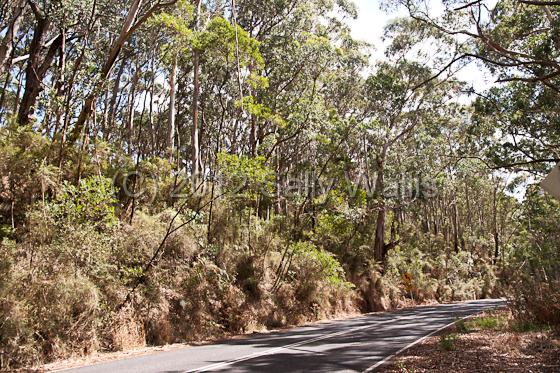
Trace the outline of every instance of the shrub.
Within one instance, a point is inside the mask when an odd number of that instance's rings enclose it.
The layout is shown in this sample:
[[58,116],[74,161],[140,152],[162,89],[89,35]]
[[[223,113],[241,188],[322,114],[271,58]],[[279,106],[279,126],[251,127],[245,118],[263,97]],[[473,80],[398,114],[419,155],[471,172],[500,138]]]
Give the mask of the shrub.
[[455,344],[458,339],[458,335],[453,333],[451,334],[444,334],[440,335],[440,337],[439,344],[442,349],[446,351],[451,351],[455,349]]
[[469,332],[469,329],[466,324],[465,320],[461,319],[460,319],[455,323],[455,327],[458,333],[465,334]]
[[510,301],[513,307],[514,315],[519,321],[541,324],[560,325],[560,252],[559,248],[560,232],[558,225],[560,218],[560,203],[549,196],[543,194],[537,185],[528,188],[526,199],[520,220],[522,223],[521,232],[512,253],[512,275],[508,280],[510,287]]
[[62,358],[76,354],[88,353],[97,350],[99,342],[97,332],[100,320],[99,316],[100,296],[99,291],[90,280],[78,273],[72,274],[62,274],[51,280],[38,281],[29,286],[29,297],[27,301],[29,312],[28,316],[32,321],[35,335],[39,336],[43,355],[50,360]]
[[516,283],[517,287],[513,291],[513,297],[511,300],[513,307],[514,315],[519,321],[541,324],[557,325],[560,324],[560,281],[549,283],[538,283],[531,280]]
[[486,317],[482,317],[476,318],[469,322],[469,325],[471,325],[477,328],[484,329],[496,329],[498,326],[498,317],[488,316]]
[[101,177],[92,177],[81,180],[78,186],[71,185],[67,181],[63,186],[61,192],[51,204],[51,208],[57,223],[70,225],[81,224],[90,224],[96,227],[99,231],[103,231],[113,228],[118,222],[115,213],[115,207],[116,201],[113,195],[112,180]]
[[352,284],[346,281],[344,272],[340,264],[333,255],[317,248],[313,244],[306,242],[299,242],[291,245],[291,258],[287,273],[288,280],[293,287],[299,310],[297,312],[305,319],[309,320],[336,313],[352,303],[349,299],[353,297]]
[[184,340],[194,339],[198,340],[220,335],[226,331],[240,332],[244,328],[243,322],[240,318],[240,309],[245,300],[242,292],[234,286],[234,278],[228,273],[205,259],[200,259],[187,274],[181,284],[176,295],[172,301],[172,323],[177,326],[177,340]]

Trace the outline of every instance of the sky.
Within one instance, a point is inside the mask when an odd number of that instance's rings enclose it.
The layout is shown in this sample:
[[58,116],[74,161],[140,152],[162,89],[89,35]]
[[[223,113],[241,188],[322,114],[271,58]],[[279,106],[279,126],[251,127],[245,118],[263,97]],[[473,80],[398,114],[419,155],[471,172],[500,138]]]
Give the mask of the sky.
[[[384,47],[381,39],[383,34],[384,27],[392,20],[400,16],[406,16],[407,13],[403,10],[392,14],[388,14],[380,9],[380,0],[353,0],[358,8],[358,19],[349,21],[352,31],[353,37],[360,40],[367,41],[375,47],[373,55],[374,60],[382,59],[384,55]],[[492,84],[492,79],[484,73],[476,63],[472,63],[468,65],[457,74],[458,78],[472,85],[479,92],[489,88]]]

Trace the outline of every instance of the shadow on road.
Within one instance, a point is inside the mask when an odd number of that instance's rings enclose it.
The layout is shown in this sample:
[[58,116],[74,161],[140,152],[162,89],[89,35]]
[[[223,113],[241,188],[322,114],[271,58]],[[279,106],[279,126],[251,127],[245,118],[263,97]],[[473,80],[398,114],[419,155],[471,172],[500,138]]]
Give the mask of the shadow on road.
[[[481,307],[480,303],[466,303],[404,310],[388,313],[374,314],[355,319],[336,322],[265,335],[261,335],[245,339],[223,342],[224,346],[248,345],[262,349],[273,349],[332,333],[342,333],[346,330],[351,330],[350,332],[317,341],[273,351],[270,353],[211,370],[221,372],[305,372],[362,371],[401,349],[405,345],[411,343],[428,334],[432,331],[453,321],[480,311]],[[488,302],[484,308],[493,308],[502,304],[498,302]],[[207,362],[210,364],[223,362],[217,355],[215,360]],[[364,329],[352,331],[363,327]]]

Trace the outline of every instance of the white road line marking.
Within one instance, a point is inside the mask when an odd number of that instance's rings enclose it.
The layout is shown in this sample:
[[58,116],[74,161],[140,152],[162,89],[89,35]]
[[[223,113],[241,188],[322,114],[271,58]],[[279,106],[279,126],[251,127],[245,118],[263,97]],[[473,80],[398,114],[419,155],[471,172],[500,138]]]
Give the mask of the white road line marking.
[[302,341],[291,344],[270,349],[260,352],[253,353],[239,358],[224,362],[212,364],[184,372],[183,373],[205,372],[229,366],[234,364],[240,362],[272,354],[284,350],[304,345],[338,336],[378,326],[376,322],[369,325],[364,326],[339,332],[325,335]]
[[405,351],[415,346],[423,341],[428,338],[454,325],[459,321],[463,321],[470,318],[477,316],[476,315],[470,315],[454,321],[432,332],[417,340],[402,348],[395,353],[389,356],[363,371],[362,373],[371,373],[377,368],[383,365],[390,360],[399,355]]
[[[264,356],[273,354],[280,351],[304,345],[342,335],[348,334],[354,332],[371,328],[378,325],[378,323],[374,322],[371,324],[367,325],[339,332],[325,335],[294,343],[266,350],[261,352],[257,352],[224,362],[216,363],[183,372],[181,373],[187,373],[206,372],[225,367],[230,366],[236,363],[245,361]],[[485,306],[482,309],[475,313],[457,320],[436,330],[400,349],[397,353],[393,354],[362,372],[365,373],[369,373],[399,354],[423,341],[427,338],[453,325],[458,321],[467,319],[475,316],[481,312],[486,311]],[[414,319],[414,316],[397,317],[395,321],[410,318]],[[383,313],[379,313],[376,315],[383,315],[389,312],[384,312]],[[447,305],[442,305],[442,307],[451,306],[451,304]],[[489,307],[490,310],[495,307]],[[370,315],[366,313],[366,317]]]

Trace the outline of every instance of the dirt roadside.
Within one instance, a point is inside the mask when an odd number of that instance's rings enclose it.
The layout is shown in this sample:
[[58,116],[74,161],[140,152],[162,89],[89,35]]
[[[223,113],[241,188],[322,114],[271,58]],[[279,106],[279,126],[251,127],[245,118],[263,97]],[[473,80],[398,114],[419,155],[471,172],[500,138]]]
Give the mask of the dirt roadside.
[[488,372],[560,372],[560,336],[557,330],[525,323],[516,323],[508,310],[483,314],[470,320],[458,323],[454,326],[436,335],[430,337],[398,356],[376,371],[384,373],[408,373],[433,372],[437,373]]

